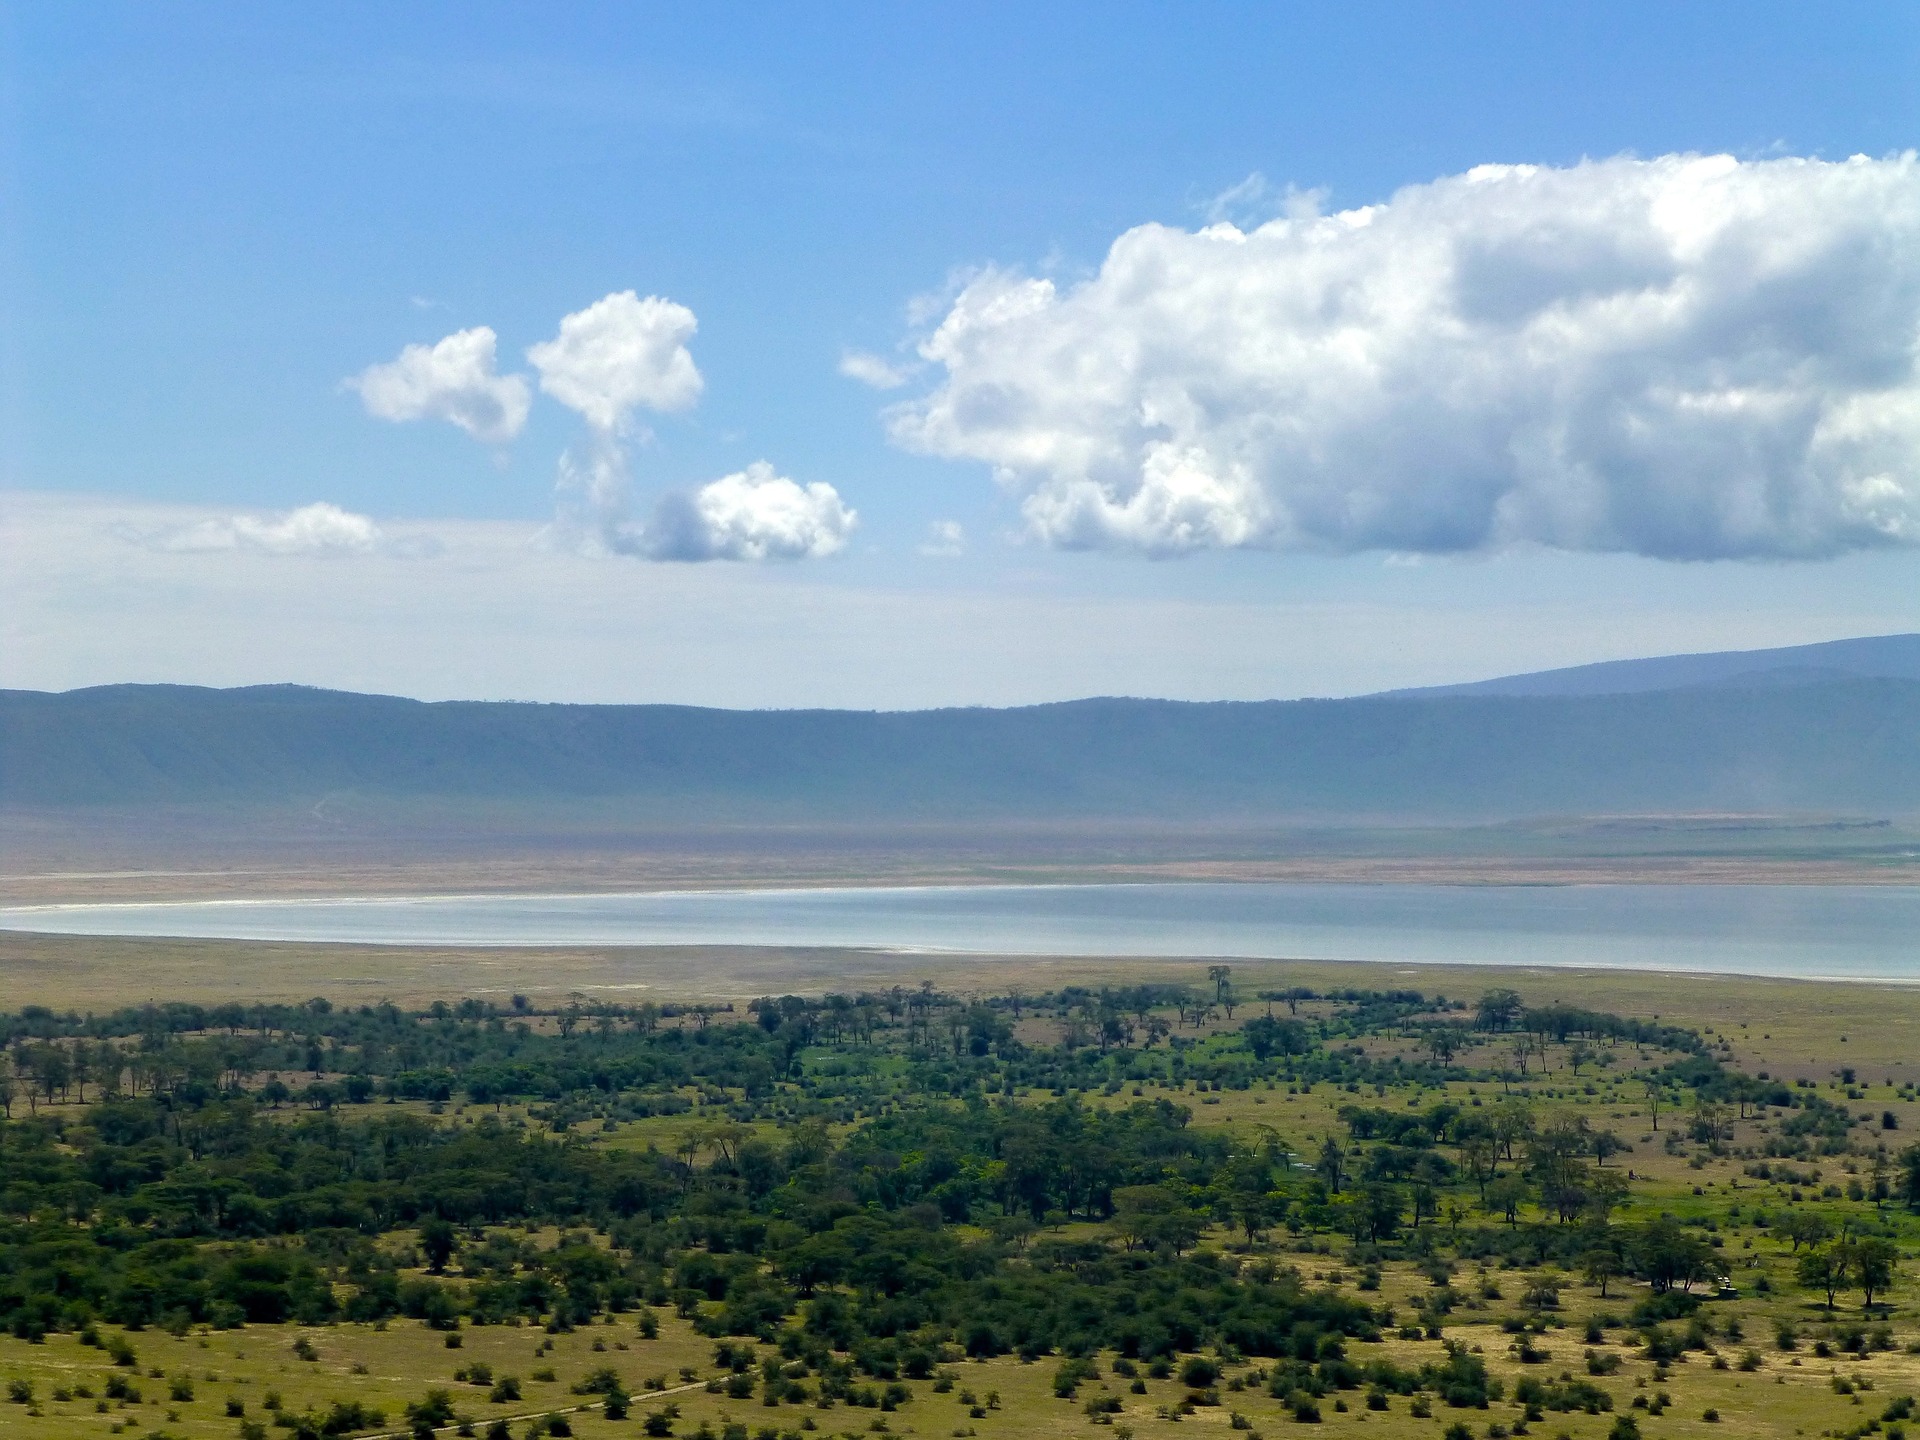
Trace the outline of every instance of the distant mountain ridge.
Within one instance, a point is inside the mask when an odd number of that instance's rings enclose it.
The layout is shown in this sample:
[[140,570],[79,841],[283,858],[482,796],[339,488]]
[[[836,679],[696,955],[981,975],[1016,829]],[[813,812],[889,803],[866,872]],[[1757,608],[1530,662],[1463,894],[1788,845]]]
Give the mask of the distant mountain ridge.
[[1808,684],[1843,679],[1920,679],[1920,634],[1895,634],[1758,650],[1701,653],[1612,661],[1463,683],[1385,692],[1392,697],[1434,697],[1480,695],[1525,696],[1582,696],[1641,693],[1709,685],[1749,687]]
[[1511,695],[1483,691],[1283,702],[1189,702],[1099,699],[1003,710],[959,709],[893,713],[420,701],[282,686],[221,690],[127,684],[66,693],[0,691],[0,807],[12,811],[223,806],[279,812],[345,796],[402,806],[448,801],[485,807],[609,808],[632,820],[799,821],[1319,817],[1488,818],[1559,814],[1791,811],[1920,814],[1920,678],[1812,677],[1784,685],[1683,670],[1681,687],[1632,693]]

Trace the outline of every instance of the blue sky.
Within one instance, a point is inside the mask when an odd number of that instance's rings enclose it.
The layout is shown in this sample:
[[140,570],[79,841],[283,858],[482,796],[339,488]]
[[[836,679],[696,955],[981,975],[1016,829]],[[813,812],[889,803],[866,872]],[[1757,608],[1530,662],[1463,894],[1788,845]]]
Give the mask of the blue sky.
[[[0,683],[57,687],[119,679],[298,680],[431,694],[885,705],[1058,698],[1092,689],[1202,696],[1327,693],[1666,649],[1789,642],[1920,625],[1907,511],[1757,530],[1668,508],[1612,524],[1409,514],[1434,498],[1393,489],[1384,517],[1325,520],[1352,472],[1330,470],[1309,503],[1270,475],[1182,527],[1116,508],[1131,479],[1081,506],[1056,459],[995,483],[1016,442],[946,416],[1045,368],[1018,335],[960,369],[916,354],[984,273],[1090,286],[1115,240],[1150,222],[1186,233],[1223,218],[1249,231],[1284,211],[1289,186],[1332,215],[1487,165],[1727,152],[1745,162],[1894,156],[1920,142],[1920,13],[1907,5],[328,6],[151,4],[5,8],[0,467],[10,571]],[[625,290],[668,299],[697,316],[698,403],[636,411],[614,442],[627,508],[572,549],[551,544],[558,458],[593,452],[592,423],[537,390],[524,429],[492,446],[434,419],[390,424],[344,382],[416,345],[486,325],[508,373],[567,316]],[[662,548],[662,495],[700,510],[712,482],[763,461],[799,487],[830,485],[844,525],[786,564],[711,527],[685,552]],[[369,525],[323,554],[270,528],[319,501]],[[1086,314],[1044,344],[1131,344],[1140,324],[1088,291]],[[1897,245],[1906,195],[1896,180],[1852,233]],[[855,350],[916,373],[882,393],[840,373]],[[1920,493],[1898,435],[1871,473]],[[911,439],[883,411],[928,405]],[[1021,404],[1060,408],[1038,378]]]

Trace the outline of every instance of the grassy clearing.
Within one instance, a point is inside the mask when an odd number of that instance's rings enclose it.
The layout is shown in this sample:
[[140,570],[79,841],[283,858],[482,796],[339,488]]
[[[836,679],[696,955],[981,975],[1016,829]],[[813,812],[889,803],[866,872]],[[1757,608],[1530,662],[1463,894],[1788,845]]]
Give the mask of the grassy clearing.
[[[126,1334],[138,1363],[127,1368],[68,1334],[36,1344],[0,1338],[0,1378],[30,1387],[31,1404],[16,1399],[0,1412],[0,1431],[55,1440],[113,1434],[232,1440],[249,1418],[270,1423],[282,1415],[323,1414],[344,1399],[385,1412],[390,1430],[404,1430],[405,1408],[438,1387],[452,1396],[455,1416],[442,1434],[508,1417],[517,1437],[537,1414],[567,1413],[577,1435],[642,1435],[647,1413],[677,1405],[676,1435],[725,1434],[731,1422],[759,1434],[982,1436],[1175,1436],[1245,1425],[1271,1435],[1301,1423],[1261,1382],[1271,1362],[1229,1363],[1213,1386],[1200,1389],[1136,1365],[1137,1378],[1118,1373],[1114,1354],[1100,1355],[1070,1400],[1055,1395],[1059,1359],[948,1360],[927,1380],[901,1382],[911,1397],[893,1408],[783,1403],[710,1392],[730,1372],[714,1364],[714,1344],[663,1312],[657,1339],[642,1339],[631,1314],[551,1335],[535,1327],[470,1326],[449,1335],[408,1319],[375,1325],[251,1326],[237,1330]],[[1920,1393],[1920,1334],[1908,1305],[1864,1315],[1848,1306],[1830,1316],[1792,1287],[1785,1248],[1763,1239],[1740,1298],[1711,1302],[1712,1346],[1662,1365],[1621,1322],[1646,1291],[1615,1285],[1607,1299],[1565,1277],[1557,1306],[1525,1312],[1526,1271],[1459,1267],[1448,1287],[1460,1297],[1444,1338],[1482,1355],[1508,1394],[1485,1410],[1433,1404],[1427,1417],[1404,1395],[1370,1409],[1366,1388],[1337,1392],[1318,1403],[1320,1432],[1429,1437],[1464,1423],[1476,1437],[1506,1433],[1606,1437],[1620,1414],[1638,1417],[1643,1435],[1780,1437],[1835,1434],[1880,1416],[1897,1395]],[[1373,1282],[1333,1255],[1286,1255],[1308,1278],[1346,1289],[1377,1282],[1367,1296],[1410,1316],[1412,1301],[1435,1290],[1431,1277],[1390,1262]],[[1611,1412],[1548,1411],[1529,1426],[1514,1394],[1522,1379],[1584,1381],[1609,1398]],[[609,1421],[572,1387],[610,1365],[634,1395],[631,1417]],[[1445,1358],[1443,1340],[1390,1337],[1349,1351],[1360,1362],[1385,1357],[1404,1367]],[[1862,1324],[1891,1331],[1893,1348],[1848,1355],[1823,1336]],[[1502,1322],[1531,1314],[1540,1324],[1530,1363],[1522,1363]],[[517,1399],[457,1378],[477,1366],[519,1382]],[[1120,1407],[1095,1421],[1088,1403],[1110,1399]],[[1793,1351],[1778,1348],[1780,1326],[1799,1330]],[[110,1398],[117,1379],[139,1396]],[[1751,1293],[1761,1275],[1773,1283],[1772,1294]],[[1589,1375],[1589,1355],[1609,1374]]]

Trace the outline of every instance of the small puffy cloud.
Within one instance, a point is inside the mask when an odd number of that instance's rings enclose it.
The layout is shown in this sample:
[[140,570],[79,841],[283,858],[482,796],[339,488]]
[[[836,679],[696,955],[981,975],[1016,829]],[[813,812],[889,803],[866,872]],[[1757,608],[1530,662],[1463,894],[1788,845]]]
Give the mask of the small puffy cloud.
[[499,444],[512,440],[525,425],[531,402],[530,386],[522,375],[495,373],[497,337],[491,327],[481,326],[452,333],[433,345],[409,344],[394,361],[372,365],[345,383],[358,392],[368,413],[395,422],[433,418],[449,421],[486,443]]
[[850,350],[844,352],[837,368],[841,375],[880,390],[894,389],[905,385],[911,377],[912,371],[871,352]]
[[654,295],[641,299],[631,290],[612,294],[562,319],[556,338],[531,346],[526,355],[539,374],[541,390],[583,416],[596,430],[617,433],[637,407],[664,412],[684,410],[696,403],[704,383],[686,346],[698,327],[692,310]]
[[955,557],[965,553],[966,541],[964,529],[960,522],[948,519],[934,521],[929,525],[927,537],[919,547],[920,554],[932,557]]
[[[1322,216],[1308,197],[1258,228],[1140,226],[1117,239],[1096,276],[1068,287],[995,269],[972,276],[920,347],[944,376],[933,392],[889,412],[895,442],[925,453],[984,461],[1021,500],[1028,528],[1048,544],[1174,554],[1212,546],[1435,555],[1530,545],[1680,559],[1813,557],[1920,540],[1920,160],[1908,155],[1840,162],[1677,155],[1553,167],[1494,165],[1403,190],[1377,206]],[[1261,199],[1238,186],[1223,206]]]
[[857,521],[857,513],[845,505],[833,487],[820,481],[804,485],[776,473],[768,462],[756,462],[746,469],[711,482],[691,492],[662,497],[644,533],[644,551],[656,559],[690,561],[719,560],[758,561],[824,558],[843,548]]
[[372,520],[329,503],[319,502],[278,514],[237,516],[204,521],[153,538],[154,548],[182,552],[254,550],[278,555],[313,555],[370,552],[387,547],[386,538]]

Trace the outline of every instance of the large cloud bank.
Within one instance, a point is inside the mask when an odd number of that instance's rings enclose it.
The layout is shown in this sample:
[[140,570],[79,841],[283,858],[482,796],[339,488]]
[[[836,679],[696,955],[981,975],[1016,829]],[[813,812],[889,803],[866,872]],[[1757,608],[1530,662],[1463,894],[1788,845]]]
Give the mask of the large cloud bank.
[[1452,553],[1528,544],[1674,558],[1801,558],[1920,539],[1920,167],[1913,155],[1833,162],[1686,156],[1610,160],[1563,168],[1491,166],[1401,191],[1384,204],[1336,214],[1291,216],[1252,229],[1139,227],[1118,238],[1097,275],[1070,287],[996,270],[973,279],[920,348],[945,376],[935,391],[890,413],[894,439],[915,450],[987,462],[1019,495],[1031,531],[1048,544],[1173,554],[1211,547]]

